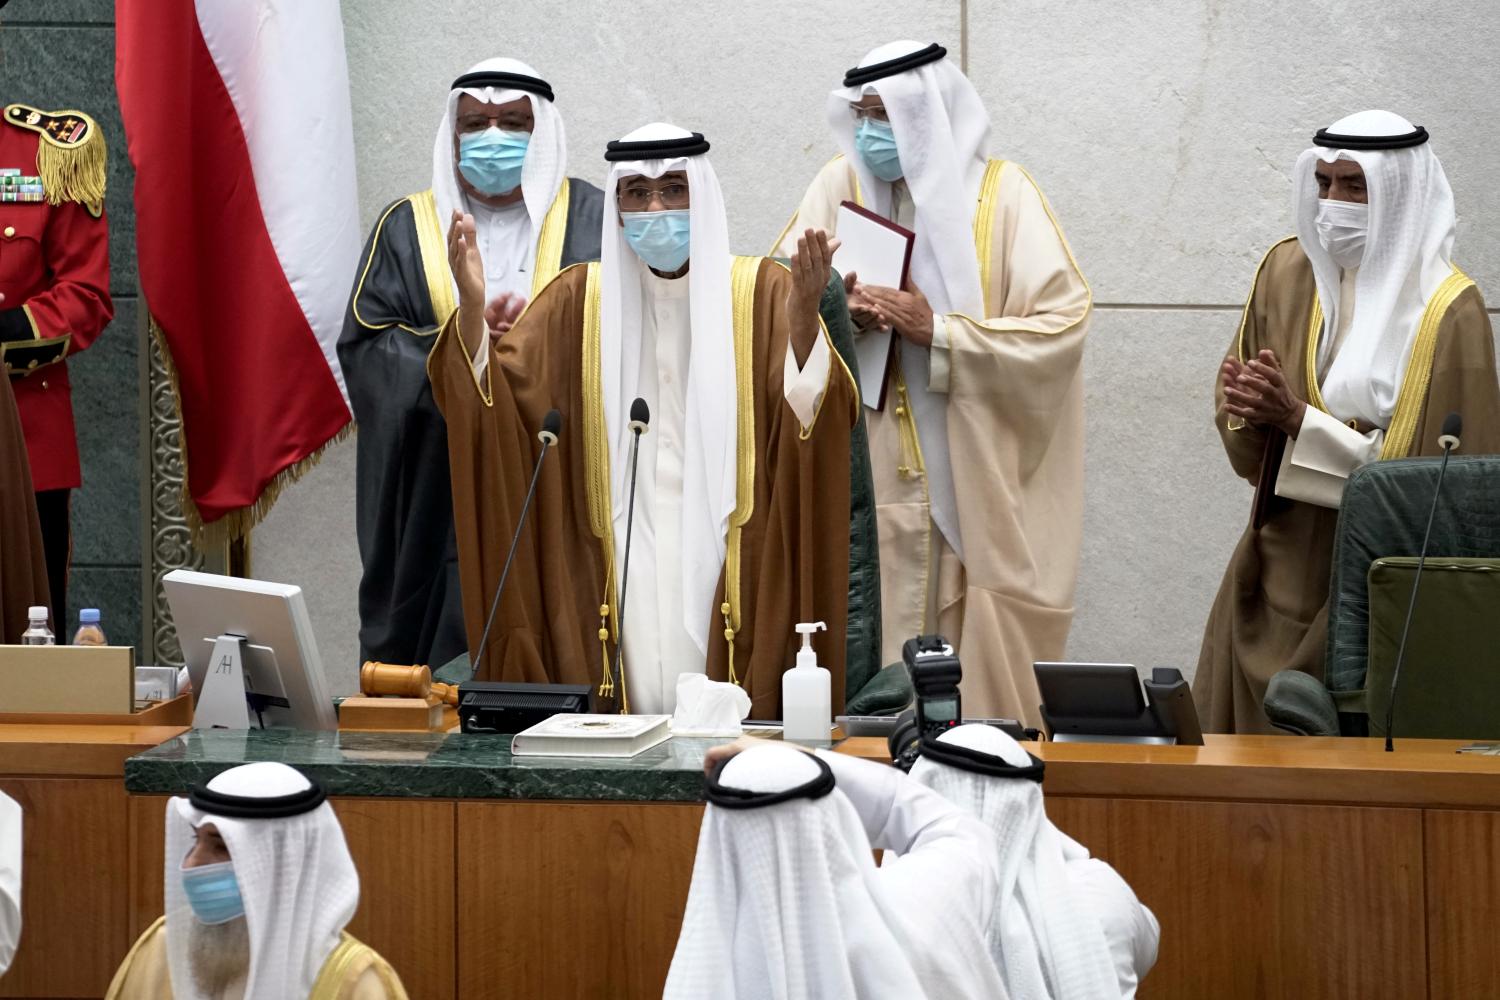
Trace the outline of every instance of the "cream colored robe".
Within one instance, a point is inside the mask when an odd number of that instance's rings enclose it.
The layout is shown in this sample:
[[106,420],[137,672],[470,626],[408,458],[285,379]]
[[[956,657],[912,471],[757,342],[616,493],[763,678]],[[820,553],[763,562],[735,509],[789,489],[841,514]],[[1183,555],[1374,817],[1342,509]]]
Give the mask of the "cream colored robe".
[[[880,543],[884,661],[897,662],[905,639],[936,630],[953,640],[964,661],[963,708],[968,717],[1003,715],[1039,725],[1039,697],[1031,664],[1063,657],[1072,615],[1082,530],[1084,425],[1081,360],[1092,302],[1090,290],[1043,195],[1023,168],[992,159],[975,210],[975,235],[986,305],[984,318],[948,313],[942,322],[947,347],[933,346],[930,389],[948,394],[948,427],[963,563],[932,524],[917,427],[902,404],[905,387],[898,365],[893,367],[884,411],[867,411]],[[790,255],[799,232],[813,226],[835,231],[838,206],[846,200],[862,203],[855,173],[840,156],[820,170],[779,243],[778,254]]]
[[[407,1000],[407,995],[396,973],[382,957],[345,932],[339,945],[328,958],[307,1000]],[[173,995],[166,946],[165,917],[161,917],[143,933],[119,967],[104,1000],[172,1000]]]

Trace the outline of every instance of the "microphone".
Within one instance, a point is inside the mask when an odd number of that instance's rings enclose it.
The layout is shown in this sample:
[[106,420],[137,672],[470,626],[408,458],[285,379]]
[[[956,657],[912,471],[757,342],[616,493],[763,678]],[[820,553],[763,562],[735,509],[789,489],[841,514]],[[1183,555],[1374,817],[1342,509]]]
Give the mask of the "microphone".
[[[649,429],[650,414],[648,405],[643,398],[637,397],[631,404],[628,428],[632,434],[630,484],[627,512],[627,532],[622,566],[615,663],[615,672],[619,677],[621,696],[621,714],[628,714],[628,699],[623,672],[623,632],[628,580],[629,561],[633,529],[633,512],[635,500],[639,445],[641,436]],[[601,684],[601,695],[606,694],[605,685]],[[607,678],[606,683],[613,682]]]
[[551,447],[557,443],[562,424],[562,415],[555,407],[544,416],[542,429],[536,436],[542,444],[509,550],[477,650],[471,653],[471,669],[477,674],[478,664],[486,648],[489,635],[512,564],[537,486],[543,463]]
[[1393,752],[1393,733],[1392,729],[1398,684],[1416,604],[1419,584],[1426,557],[1437,506],[1446,469],[1451,452],[1459,448],[1462,425],[1462,417],[1458,412],[1450,412],[1444,420],[1438,442],[1444,451],[1416,570],[1413,576],[1413,586],[1393,672],[1385,725],[1385,752]]

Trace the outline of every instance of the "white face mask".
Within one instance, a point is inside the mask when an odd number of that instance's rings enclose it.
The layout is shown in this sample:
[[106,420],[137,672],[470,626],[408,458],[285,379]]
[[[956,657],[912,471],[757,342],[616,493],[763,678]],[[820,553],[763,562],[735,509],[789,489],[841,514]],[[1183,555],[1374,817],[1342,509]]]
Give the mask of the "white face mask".
[[1329,253],[1336,264],[1345,269],[1357,268],[1361,263],[1364,255],[1370,207],[1366,204],[1325,199],[1321,198],[1315,220],[1320,242]]

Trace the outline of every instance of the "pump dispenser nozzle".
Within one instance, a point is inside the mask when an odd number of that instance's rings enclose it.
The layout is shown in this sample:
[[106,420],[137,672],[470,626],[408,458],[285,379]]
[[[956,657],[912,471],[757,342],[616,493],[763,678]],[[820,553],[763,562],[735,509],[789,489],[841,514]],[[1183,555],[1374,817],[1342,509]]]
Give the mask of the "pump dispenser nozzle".
[[818,631],[827,631],[826,623],[821,621],[812,623],[799,623],[794,628],[802,636],[802,646],[797,655],[796,662],[796,667],[814,667],[818,666],[815,652],[811,645],[811,639],[813,634]]

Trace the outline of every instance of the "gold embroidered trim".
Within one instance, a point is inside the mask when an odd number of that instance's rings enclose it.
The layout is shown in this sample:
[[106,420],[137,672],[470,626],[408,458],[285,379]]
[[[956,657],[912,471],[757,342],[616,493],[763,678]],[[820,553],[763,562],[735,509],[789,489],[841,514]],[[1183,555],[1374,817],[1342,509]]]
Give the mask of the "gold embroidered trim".
[[993,243],[993,228],[1000,181],[1006,161],[991,159],[987,164],[981,186],[973,224],[974,237],[979,261],[981,286],[985,316],[990,314],[989,290],[992,271]]
[[344,931],[339,944],[325,961],[309,994],[309,1000],[338,1000],[343,984],[350,978],[358,964],[369,959],[372,950]]
[[446,226],[438,216],[433,190],[429,189],[410,196],[408,200],[412,206],[424,272],[427,282],[436,327],[441,328],[457,308],[447,256]]
[[[365,320],[360,313],[359,304],[368,273],[379,246],[380,237],[387,219],[390,215],[402,202],[398,201],[389,206],[377,222],[371,242],[370,252],[365,262],[351,300],[351,309],[358,324],[366,329],[375,330],[387,329],[394,326],[419,336],[431,336],[444,324],[438,321],[433,330],[421,331],[397,322],[382,324],[373,324]],[[417,196],[413,196],[403,201],[410,201]],[[424,269],[426,261],[424,252]],[[418,232],[420,238],[420,228]]]
[[570,184],[568,178],[564,177],[554,200],[544,218],[536,246],[531,294],[533,300],[562,269],[562,253],[565,240],[570,200]]
[[755,445],[754,314],[755,290],[762,258],[737,256],[731,264],[731,298],[732,302],[737,418],[737,437],[736,506],[730,517],[726,541],[725,580],[725,600],[720,608],[725,624],[724,634],[728,647],[728,678],[731,683],[743,684],[735,669],[735,638],[742,625],[740,567],[742,530],[754,513],[756,449]]
[[1459,295],[1475,283],[1455,266],[1452,272],[1437,289],[1424,311],[1397,398],[1395,410],[1382,447],[1381,459],[1404,457],[1409,453],[1420,415],[1426,403],[1439,331],[1445,314]]
[[33,340],[42,340],[41,333],[28,303],[23,303],[21,307],[24,314],[32,330]]
[[1305,358],[1306,399],[1309,404],[1324,412],[1328,412],[1327,406],[1321,394],[1317,368],[1318,350],[1325,318],[1320,299],[1315,286],[1313,294],[1306,340],[1307,346]]
[[[600,267],[598,262],[587,263],[583,315],[582,348],[582,390],[586,491],[590,528],[600,544],[604,565],[603,592],[600,605],[601,682],[598,692],[602,698],[614,694],[616,683],[611,667],[610,640],[618,641],[617,583],[614,568],[613,526],[609,444],[603,402],[601,358],[601,292],[599,283]],[[628,712],[622,656],[618,687],[621,697],[621,712]]]

